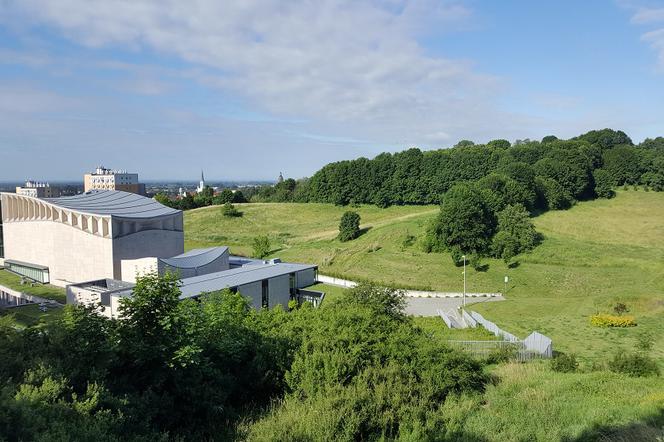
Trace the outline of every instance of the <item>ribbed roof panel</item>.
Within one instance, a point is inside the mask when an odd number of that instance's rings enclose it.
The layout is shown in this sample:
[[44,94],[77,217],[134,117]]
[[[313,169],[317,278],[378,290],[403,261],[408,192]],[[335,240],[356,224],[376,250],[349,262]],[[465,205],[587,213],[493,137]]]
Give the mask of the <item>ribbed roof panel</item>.
[[69,197],[49,198],[44,198],[43,200],[55,206],[83,213],[105,216],[111,216],[123,218],[131,218],[144,219],[176,214],[181,211],[165,206],[153,199],[136,194],[127,192],[110,190],[96,190]]

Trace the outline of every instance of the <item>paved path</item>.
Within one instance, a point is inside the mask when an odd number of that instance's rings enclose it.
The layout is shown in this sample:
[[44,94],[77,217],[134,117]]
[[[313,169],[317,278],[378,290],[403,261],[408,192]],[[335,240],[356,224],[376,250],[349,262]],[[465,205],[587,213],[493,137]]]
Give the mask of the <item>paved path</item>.
[[[458,298],[417,298],[409,297],[406,298],[407,306],[405,310],[408,315],[417,316],[438,316],[436,312],[437,309],[442,309],[444,312],[458,308],[462,303],[462,299]],[[466,298],[466,305],[489,302],[501,301],[505,299],[501,296],[492,297]]]
[[[459,292],[443,292],[414,290],[403,290],[406,297],[437,298],[462,298],[463,294]],[[354,281],[334,277],[320,274],[318,274],[318,282],[342,287],[351,288],[355,287],[358,283]],[[502,293],[470,293],[466,292],[466,298],[469,299],[477,297],[483,299],[487,297],[502,297]]]

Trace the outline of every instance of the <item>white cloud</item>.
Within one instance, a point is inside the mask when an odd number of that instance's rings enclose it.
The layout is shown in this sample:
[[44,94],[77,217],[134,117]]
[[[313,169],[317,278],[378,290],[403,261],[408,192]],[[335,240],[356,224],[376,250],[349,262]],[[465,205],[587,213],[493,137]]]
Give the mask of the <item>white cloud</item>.
[[635,14],[631,17],[631,22],[635,24],[646,24],[656,22],[660,22],[664,21],[664,8],[639,8]]
[[[502,86],[498,79],[475,71],[470,62],[429,55],[418,42],[417,36],[460,26],[470,17],[470,11],[459,3],[431,0],[391,0],[386,2],[342,0],[260,1],[256,0],[220,1],[215,0],[169,1],[130,0],[107,2],[92,2],[85,0],[62,0],[55,2],[32,0],[9,1],[0,14],[5,19],[55,27],[76,42],[92,47],[127,47],[137,50],[147,49],[179,57],[195,67],[182,73],[207,84],[242,95],[261,110],[277,115],[311,118],[338,124],[352,122],[375,127],[374,134],[414,140],[439,131],[450,132],[472,126],[484,116],[498,127],[510,118],[490,106]],[[144,93],[160,93],[163,89],[138,82],[133,86]]]
[[[631,23],[639,25],[649,25],[664,22],[664,8],[655,8],[627,5],[628,8],[636,9],[636,11],[631,18]],[[657,52],[658,68],[664,71],[664,28],[660,28],[644,33],[641,37],[642,41],[646,42]]]
[[660,69],[664,70],[664,28],[648,32],[642,35],[642,40],[648,42],[652,48],[658,52],[658,64]]

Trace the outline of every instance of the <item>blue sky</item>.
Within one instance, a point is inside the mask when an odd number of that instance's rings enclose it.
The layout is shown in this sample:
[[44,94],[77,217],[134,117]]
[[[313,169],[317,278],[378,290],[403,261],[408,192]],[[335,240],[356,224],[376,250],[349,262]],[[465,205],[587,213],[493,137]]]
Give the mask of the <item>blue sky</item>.
[[625,130],[636,141],[664,134],[664,1],[452,1],[418,0],[355,1],[309,0],[176,1],[120,0],[114,2],[7,0],[0,2],[0,181],[30,179],[75,180],[98,164],[137,171],[143,179],[196,179],[202,167],[210,179],[273,179],[282,170],[286,176],[306,177],[328,162],[418,146],[424,149],[448,147],[463,138],[483,142],[496,138],[540,138],[551,133],[566,138],[591,129],[609,127]]

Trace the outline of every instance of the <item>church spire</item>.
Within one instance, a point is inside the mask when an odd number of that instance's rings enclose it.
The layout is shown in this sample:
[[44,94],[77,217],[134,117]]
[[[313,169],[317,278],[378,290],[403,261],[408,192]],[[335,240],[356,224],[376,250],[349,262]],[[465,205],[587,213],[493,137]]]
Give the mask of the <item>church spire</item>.
[[206,188],[205,183],[203,170],[201,170],[201,179],[199,183],[199,185],[196,190],[197,190],[197,193],[201,193]]

